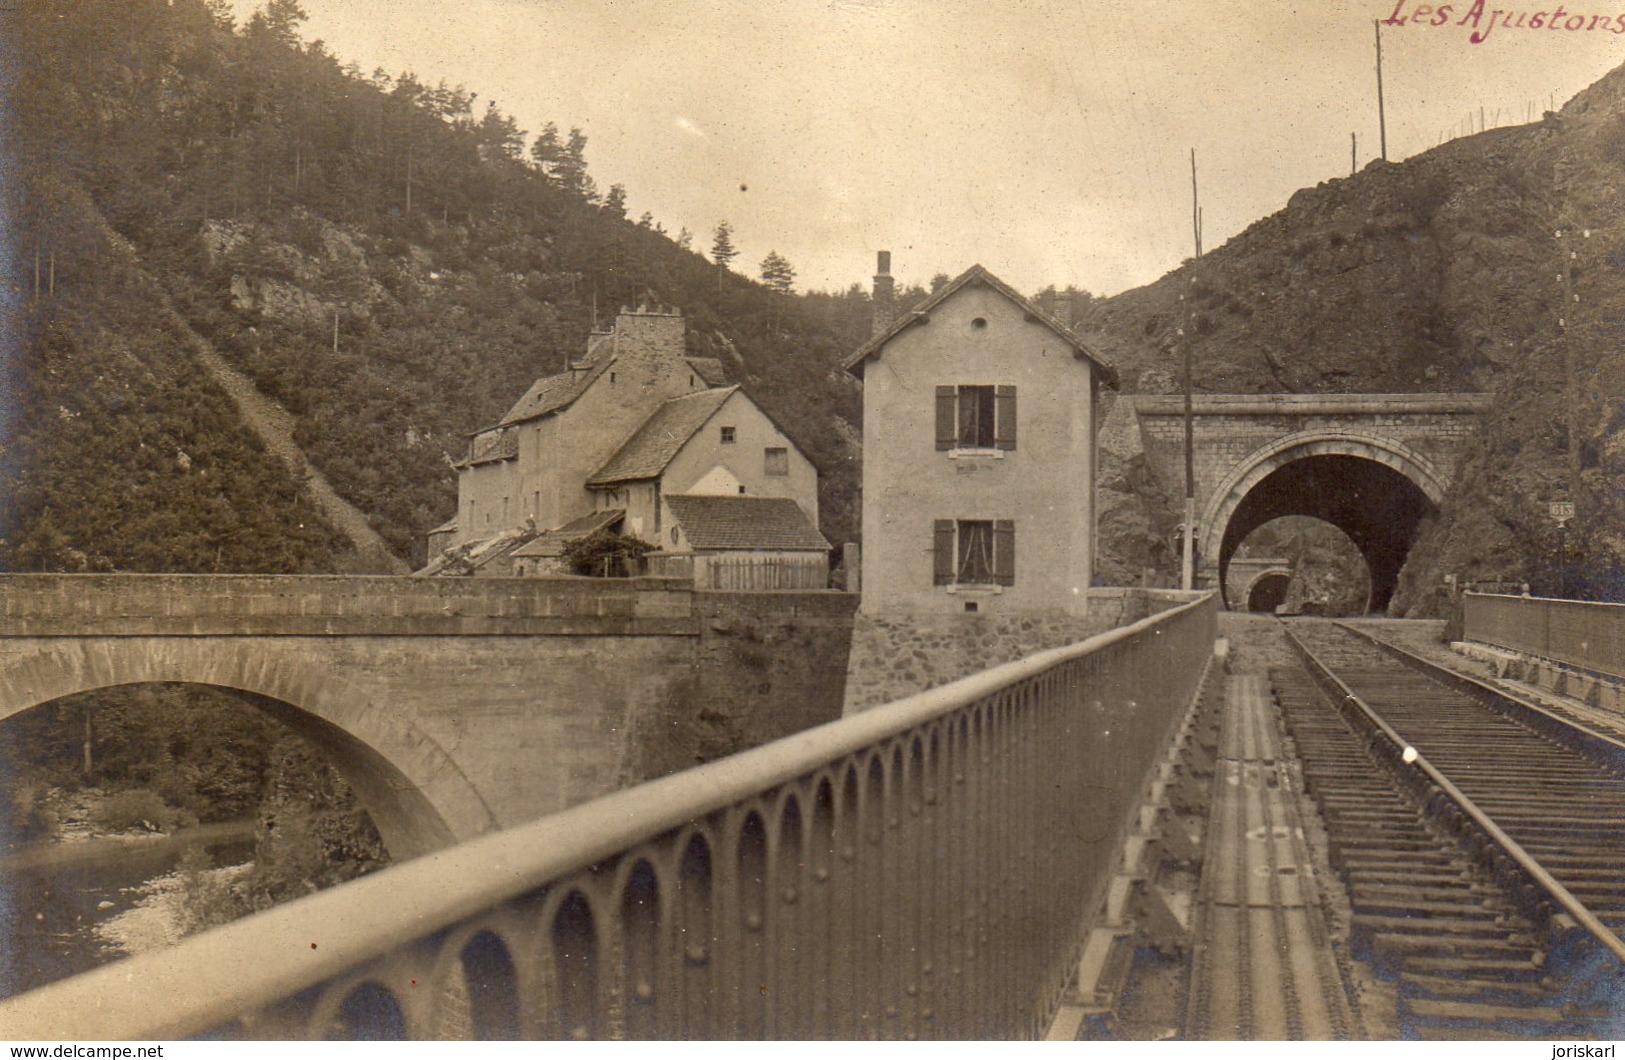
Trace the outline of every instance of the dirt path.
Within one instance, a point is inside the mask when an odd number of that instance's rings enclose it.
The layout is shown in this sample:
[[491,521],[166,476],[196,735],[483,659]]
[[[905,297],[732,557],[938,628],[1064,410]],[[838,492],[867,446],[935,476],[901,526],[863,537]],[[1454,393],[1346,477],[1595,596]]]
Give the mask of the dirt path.
[[410,574],[410,567],[391,551],[360,510],[340,496],[294,441],[294,419],[286,410],[259,391],[248,377],[233,367],[176,312],[165,307],[176,329],[187,338],[197,358],[213,379],[236,404],[243,419],[268,450],[285,464],[296,480],[300,482],[324,516],[349,539],[354,550],[353,573]]
[[364,513],[340,496],[294,441],[294,418],[259,390],[248,377],[230,365],[174,308],[161,286],[148,275],[134,246],[107,223],[93,199],[81,189],[72,190],[88,216],[95,219],[110,247],[126,255],[135,271],[143,277],[163,318],[183,337],[213,381],[223,389],[237,407],[244,422],[265,447],[285,465],[296,482],[300,483],[323,516],[350,541],[353,553],[340,559],[346,573],[409,574],[410,566],[392,552],[379,534],[370,526]]

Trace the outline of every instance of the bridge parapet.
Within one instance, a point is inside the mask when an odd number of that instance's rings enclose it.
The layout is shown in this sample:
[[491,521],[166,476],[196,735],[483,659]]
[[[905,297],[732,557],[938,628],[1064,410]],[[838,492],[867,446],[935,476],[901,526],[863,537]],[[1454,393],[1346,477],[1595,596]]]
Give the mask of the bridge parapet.
[[0,574],[0,637],[51,636],[165,636],[238,635],[258,636],[397,635],[696,635],[692,586],[680,579],[473,579],[337,576]]
[[1463,639],[1527,654],[1619,680],[1625,680],[1625,605],[1558,599],[1467,593],[1462,596]]
[[263,1038],[290,1037],[975,1038],[1040,1035],[1059,1001],[1115,865],[1120,843],[1152,769],[1196,694],[1212,649],[1217,599],[1211,593],[1121,629],[1050,651],[381,872],[187,941],[0,1003],[0,1022],[13,1038],[164,1039],[207,1033]]

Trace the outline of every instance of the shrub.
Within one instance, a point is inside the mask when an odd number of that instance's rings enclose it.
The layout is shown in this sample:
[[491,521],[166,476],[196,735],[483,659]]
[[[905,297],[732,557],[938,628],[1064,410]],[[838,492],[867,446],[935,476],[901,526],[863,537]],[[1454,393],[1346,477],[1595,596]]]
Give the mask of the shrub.
[[176,811],[167,805],[158,794],[148,789],[136,788],[113,793],[95,803],[90,812],[91,823],[102,831],[121,832],[139,829],[150,831],[171,831],[179,819]]
[[254,911],[247,898],[231,879],[216,871],[212,860],[202,846],[193,846],[186,850],[177,867],[182,880],[180,918],[182,933],[189,936],[230,922]]
[[571,542],[564,547],[563,556],[576,574],[611,578],[635,574],[641,558],[654,547],[641,540],[605,531],[598,531],[590,536]]

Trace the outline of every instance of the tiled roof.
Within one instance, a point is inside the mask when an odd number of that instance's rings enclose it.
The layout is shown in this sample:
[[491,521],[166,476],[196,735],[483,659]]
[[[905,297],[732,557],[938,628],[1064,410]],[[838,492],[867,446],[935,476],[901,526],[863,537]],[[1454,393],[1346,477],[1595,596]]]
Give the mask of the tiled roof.
[[470,466],[518,458],[518,441],[516,433],[510,429],[485,430],[471,439],[467,458],[461,466]]
[[900,313],[890,326],[873,337],[847,359],[844,366],[850,371],[862,375],[862,364],[905,328],[926,318],[930,310],[970,283],[980,283],[1003,295],[1017,305],[1026,315],[1043,324],[1074,349],[1077,355],[1094,363],[1101,371],[1109,385],[1116,385],[1116,370],[1092,347],[1065,325],[978,264],[973,266],[913,309]]
[[584,373],[564,372],[538,379],[525,394],[499,421],[498,426],[506,426],[537,418],[566,407],[575,401],[608,367],[615,358],[606,355],[592,361]]
[[444,550],[440,556],[433,557],[423,569],[415,572],[415,576],[466,576],[509,553],[535,536],[535,530],[526,527],[504,529],[490,537],[467,542]]
[[716,358],[702,357],[690,357],[685,360],[700,379],[709,387],[719,387],[727,385],[728,380],[726,370],[721,360]]
[[665,498],[672,514],[681,527],[691,546],[697,550],[827,550],[831,547],[793,499],[729,495],[721,496],[673,494]]
[[623,518],[625,513],[623,509],[612,509],[592,513],[569,522],[558,528],[539,535],[513,552],[514,558],[555,557],[562,555],[564,546],[572,541],[613,526]]
[[701,391],[669,400],[662,404],[604,465],[586,483],[588,487],[649,478],[659,475],[682,447],[739,388],[735,386]]

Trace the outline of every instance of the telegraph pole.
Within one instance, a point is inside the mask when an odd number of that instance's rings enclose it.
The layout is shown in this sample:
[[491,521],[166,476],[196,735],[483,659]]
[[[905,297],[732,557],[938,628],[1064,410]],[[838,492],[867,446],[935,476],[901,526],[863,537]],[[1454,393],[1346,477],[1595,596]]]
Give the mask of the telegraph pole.
[[[1193,310],[1186,293],[1181,293],[1181,300],[1185,302],[1184,325],[1182,329],[1184,450],[1185,480],[1184,517],[1181,551],[1181,588],[1190,592],[1194,587],[1195,499],[1193,441],[1193,372],[1192,368]],[[1191,148],[1192,214],[1195,257],[1192,263],[1190,285],[1194,289],[1197,265],[1202,253],[1201,230],[1201,211],[1199,205],[1195,149]]]
[[1380,20],[1373,20],[1376,43],[1376,60],[1377,94],[1379,117],[1380,151],[1382,160],[1387,162],[1384,94],[1383,89]]

